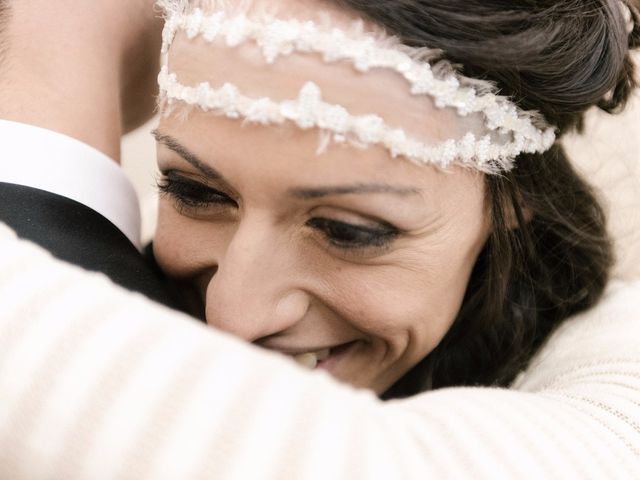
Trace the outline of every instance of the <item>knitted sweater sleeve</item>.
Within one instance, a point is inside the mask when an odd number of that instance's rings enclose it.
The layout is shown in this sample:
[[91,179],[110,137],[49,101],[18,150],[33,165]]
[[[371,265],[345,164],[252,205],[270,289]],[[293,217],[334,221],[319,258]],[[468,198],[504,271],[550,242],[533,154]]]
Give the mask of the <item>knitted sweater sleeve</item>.
[[0,478],[16,480],[65,479],[293,479],[441,479],[640,478],[640,325],[640,283],[613,287],[604,301],[589,313],[571,320],[557,332],[512,389],[458,388],[430,392],[408,399],[383,403],[370,393],[339,385],[322,372],[306,372],[286,358],[253,347],[111,285],[105,278],[61,263],[33,245],[16,239],[12,232],[0,224]]

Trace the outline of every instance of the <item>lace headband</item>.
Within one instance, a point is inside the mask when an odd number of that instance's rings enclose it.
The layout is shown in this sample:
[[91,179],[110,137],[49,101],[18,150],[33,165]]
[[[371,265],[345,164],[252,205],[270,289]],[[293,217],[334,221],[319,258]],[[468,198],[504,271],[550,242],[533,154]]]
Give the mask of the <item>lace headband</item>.
[[[407,47],[396,38],[379,33],[366,32],[360,23],[347,30],[294,19],[280,19],[268,14],[250,16],[245,12],[219,8],[206,15],[201,8],[190,8],[188,0],[165,0],[159,3],[165,10],[166,20],[163,36],[163,64],[159,79],[161,99],[170,105],[178,102],[226,116],[264,125],[292,122],[302,129],[318,128],[323,134],[319,151],[323,151],[330,142],[349,143],[362,147],[378,145],[387,149],[393,157],[401,156],[417,163],[435,165],[444,168],[454,164],[476,169],[489,174],[496,174],[512,169],[514,158],[522,152],[533,153],[547,151],[555,142],[555,131],[536,113],[523,111],[506,98],[498,95],[491,84],[462,76],[447,62],[439,60],[436,68],[428,61],[438,57],[440,52],[431,49]],[[349,62],[356,71],[364,75],[374,69],[391,69],[405,79],[412,96],[430,96],[437,109],[451,108],[461,117],[478,116],[481,132],[467,132],[460,138],[447,140],[434,145],[414,137],[401,128],[389,125],[378,114],[354,115],[343,106],[324,102],[320,87],[311,80],[303,85],[296,98],[278,102],[266,97],[255,97],[244,93],[230,82],[214,88],[207,82],[184,86],[169,68],[169,49],[178,32],[184,32],[187,39],[201,38],[212,44],[231,49],[250,42],[260,49],[267,66],[293,54],[320,55],[325,63]]]

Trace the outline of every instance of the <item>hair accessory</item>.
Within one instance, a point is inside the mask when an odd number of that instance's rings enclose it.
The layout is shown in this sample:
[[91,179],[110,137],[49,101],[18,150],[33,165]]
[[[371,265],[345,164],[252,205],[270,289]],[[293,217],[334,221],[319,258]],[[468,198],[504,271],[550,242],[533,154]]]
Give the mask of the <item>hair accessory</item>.
[[[320,151],[332,140],[339,143],[348,142],[359,146],[382,145],[394,156],[402,156],[418,163],[436,165],[445,168],[455,163],[491,174],[512,170],[514,158],[522,152],[533,153],[547,151],[555,141],[555,131],[538,114],[521,110],[507,98],[499,96],[492,84],[461,76],[447,61],[439,60],[434,67],[428,61],[440,57],[440,52],[432,49],[411,47],[401,44],[397,38],[380,33],[365,32],[361,24],[355,25],[348,31],[330,27],[325,28],[311,21],[285,20],[266,15],[250,17],[243,12],[228,12],[225,8],[206,15],[201,8],[190,9],[188,0],[165,0],[161,3],[166,13],[166,22],[163,34],[163,68],[159,78],[161,97],[170,104],[178,101],[210,111],[256,123],[277,125],[290,120],[303,129],[318,128],[325,133]],[[439,145],[428,145],[408,135],[403,129],[390,126],[378,115],[353,116],[344,107],[323,102],[320,88],[310,80],[303,86],[297,99],[278,103],[268,98],[250,98],[228,83],[217,89],[206,83],[195,86],[183,86],[169,69],[168,53],[177,32],[184,32],[189,40],[199,37],[215,45],[233,48],[251,41],[260,49],[267,64],[273,64],[280,57],[296,54],[319,54],[326,63],[349,61],[362,74],[380,68],[393,70],[407,80],[411,94],[431,96],[437,109],[453,108],[461,118],[475,115],[482,118],[482,134],[469,132],[459,139],[451,139]]]
[[[251,123],[267,124],[281,124],[289,120],[304,130],[316,127],[333,135],[327,136],[318,149],[319,153],[326,149],[328,141],[332,139],[337,143],[349,142],[361,146],[378,144],[387,148],[393,157],[403,156],[417,163],[432,164],[445,168],[454,162],[475,168],[487,173],[495,173],[497,167],[510,167],[508,163],[515,155],[509,157],[504,146],[492,145],[490,135],[477,140],[473,133],[467,133],[461,141],[450,140],[434,147],[408,137],[404,130],[390,127],[377,115],[352,116],[344,107],[323,102],[320,89],[314,82],[304,84],[296,100],[278,103],[268,98],[253,99],[243,95],[234,84],[226,83],[219,89],[213,89],[207,81],[195,87],[182,86],[176,76],[163,67],[159,77],[160,87],[170,101],[179,101],[191,106],[196,106],[206,111],[216,111],[232,119],[242,118]],[[494,163],[494,158],[502,158],[502,164],[498,166]],[[519,152],[519,146],[512,144],[514,152]]]

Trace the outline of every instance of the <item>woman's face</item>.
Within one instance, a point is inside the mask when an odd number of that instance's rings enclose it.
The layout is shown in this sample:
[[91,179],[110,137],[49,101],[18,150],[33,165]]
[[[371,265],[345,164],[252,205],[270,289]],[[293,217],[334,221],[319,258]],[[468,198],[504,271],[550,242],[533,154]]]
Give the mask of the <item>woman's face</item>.
[[[455,168],[445,172],[393,158],[384,148],[331,145],[325,153],[318,155],[318,130],[300,130],[296,125],[257,126],[195,110],[188,113],[177,111],[164,117],[156,133],[163,191],[154,249],[159,264],[170,277],[195,285],[205,306],[207,324],[265,348],[296,357],[301,362],[326,370],[341,381],[382,393],[436,347],[451,326],[459,310],[474,263],[487,238],[489,227],[482,174]],[[421,115],[419,102],[409,94],[405,82],[391,73],[380,72],[355,79],[352,67],[329,65],[299,55],[267,68],[252,47],[229,50],[178,37],[171,51],[172,68],[186,85],[206,80],[219,85],[228,80],[274,98],[292,97],[312,72],[324,95],[365,114],[374,111],[410,125],[420,118],[420,129],[438,137],[457,134],[459,127],[455,115]]]

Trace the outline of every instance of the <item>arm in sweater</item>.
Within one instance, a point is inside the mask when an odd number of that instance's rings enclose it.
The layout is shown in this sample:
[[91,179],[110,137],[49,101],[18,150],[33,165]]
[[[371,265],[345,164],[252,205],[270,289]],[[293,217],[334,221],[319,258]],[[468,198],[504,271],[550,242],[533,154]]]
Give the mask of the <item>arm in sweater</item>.
[[616,288],[598,308],[570,321],[556,334],[512,390],[482,388],[438,390],[405,400],[382,403],[370,393],[339,385],[322,372],[305,372],[289,360],[253,347],[111,285],[105,278],[62,264],[34,245],[16,239],[10,230],[0,228],[0,479],[291,479],[532,478],[640,478],[640,332],[638,304],[640,284]]

